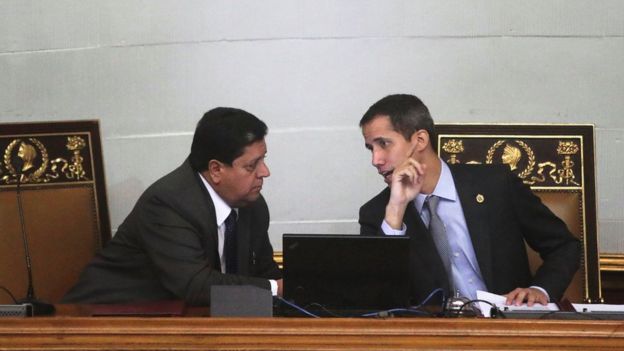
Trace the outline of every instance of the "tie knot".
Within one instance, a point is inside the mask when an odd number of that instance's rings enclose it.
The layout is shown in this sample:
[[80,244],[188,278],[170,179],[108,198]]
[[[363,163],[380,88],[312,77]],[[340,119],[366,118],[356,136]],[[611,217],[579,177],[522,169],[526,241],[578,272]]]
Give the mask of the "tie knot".
[[434,195],[430,195],[426,200],[426,202],[425,202],[428,207],[430,212],[433,213],[437,213],[437,209],[440,198],[439,197]]

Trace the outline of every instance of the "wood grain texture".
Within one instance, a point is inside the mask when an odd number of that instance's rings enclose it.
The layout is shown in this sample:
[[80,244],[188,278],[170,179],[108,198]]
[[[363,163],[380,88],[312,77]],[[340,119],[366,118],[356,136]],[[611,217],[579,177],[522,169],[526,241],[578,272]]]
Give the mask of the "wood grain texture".
[[181,317],[171,318],[134,318],[48,317],[24,319],[0,319],[0,350],[177,350],[405,350],[458,349],[481,350],[497,349],[512,350],[560,349],[573,350],[620,350],[624,344],[624,321],[579,321],[452,319],[355,319],[351,318],[335,319],[267,318],[262,319]]

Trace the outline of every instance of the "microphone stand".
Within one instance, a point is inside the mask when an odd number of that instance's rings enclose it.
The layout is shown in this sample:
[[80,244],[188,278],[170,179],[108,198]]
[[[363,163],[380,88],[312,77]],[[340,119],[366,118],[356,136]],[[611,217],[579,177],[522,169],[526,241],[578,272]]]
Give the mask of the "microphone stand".
[[17,301],[18,304],[28,304],[32,306],[32,316],[52,315],[55,311],[54,305],[38,300],[35,295],[33,283],[31,257],[29,250],[29,246],[25,228],[24,213],[22,203],[20,187],[21,186],[22,168],[21,162],[19,162],[16,174],[17,174],[17,184],[16,189],[18,205],[18,210],[24,249],[25,253],[26,266],[28,275],[28,285],[26,297]]

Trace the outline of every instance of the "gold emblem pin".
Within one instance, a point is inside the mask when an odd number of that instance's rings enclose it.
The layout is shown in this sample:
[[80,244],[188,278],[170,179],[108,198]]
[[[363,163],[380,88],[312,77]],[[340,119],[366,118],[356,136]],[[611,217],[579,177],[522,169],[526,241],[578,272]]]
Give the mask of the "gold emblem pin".
[[483,195],[482,194],[478,194],[477,193],[476,198],[477,203],[483,203],[485,199]]

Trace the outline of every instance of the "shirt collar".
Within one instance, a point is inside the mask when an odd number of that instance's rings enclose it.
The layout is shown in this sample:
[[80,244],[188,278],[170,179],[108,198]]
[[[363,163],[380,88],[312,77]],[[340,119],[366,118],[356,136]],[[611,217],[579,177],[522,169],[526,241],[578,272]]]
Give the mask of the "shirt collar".
[[[431,195],[434,195],[439,197],[453,202],[457,200],[457,194],[456,194],[454,181],[449,167],[445,162],[438,158],[438,160],[441,164],[441,171],[439,179]],[[425,201],[430,195],[420,193],[414,201],[417,209],[420,214]]]
[[204,185],[208,191],[212,200],[215,209],[216,219],[217,226],[221,226],[226,219],[229,215],[231,213],[232,209],[218,194],[201,174],[202,173],[198,173]]

